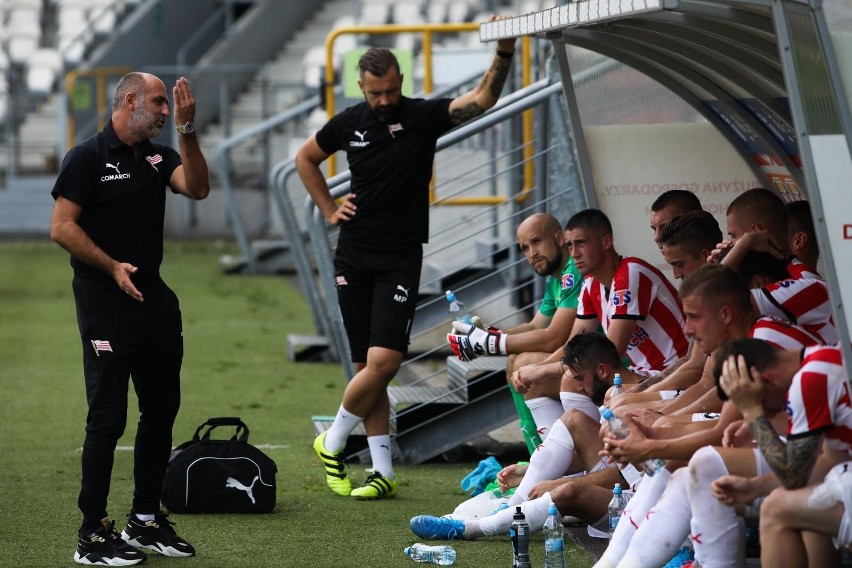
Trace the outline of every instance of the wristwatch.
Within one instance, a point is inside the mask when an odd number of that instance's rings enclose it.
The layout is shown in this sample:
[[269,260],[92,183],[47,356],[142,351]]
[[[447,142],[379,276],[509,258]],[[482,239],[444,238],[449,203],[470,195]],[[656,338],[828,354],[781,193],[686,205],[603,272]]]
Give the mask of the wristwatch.
[[185,134],[187,135],[195,133],[195,128],[192,122],[187,121],[184,125],[176,125],[176,129],[179,134]]

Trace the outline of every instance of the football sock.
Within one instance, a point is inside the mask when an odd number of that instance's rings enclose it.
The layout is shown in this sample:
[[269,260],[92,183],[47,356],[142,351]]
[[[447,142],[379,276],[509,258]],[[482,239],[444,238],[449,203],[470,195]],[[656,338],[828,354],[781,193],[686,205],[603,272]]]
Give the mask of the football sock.
[[374,471],[381,473],[382,476],[389,479],[394,479],[394,475],[390,447],[390,435],[379,435],[377,436],[369,436],[367,440],[372,460],[372,466]]
[[698,450],[690,460],[688,468],[690,480],[687,487],[689,502],[692,510],[691,535],[697,559],[701,565],[714,566],[739,566],[745,554],[745,527],[744,520],[736,514],[735,508],[724,504],[712,495],[711,485],[716,479],[729,473],[721,456],[713,447],[707,446]]
[[644,476],[638,487],[634,496],[626,505],[623,519],[618,524],[608,546],[601,559],[606,559],[608,567],[617,565],[624,555],[637,529],[644,520],[649,510],[656,504],[672,475],[665,467],[653,476]]
[[688,472],[687,468],[681,468],[673,473],[656,505],[649,510],[645,520],[637,530],[623,559],[627,561],[626,566],[662,566],[675,555],[688,535],[691,513],[687,492]]
[[363,419],[345,410],[342,404],[341,404],[333,422],[326,435],[324,442],[324,446],[326,450],[332,453],[336,453],[344,448],[349,435]]
[[516,391],[511,383],[509,383],[509,389],[518,414],[521,432],[530,454],[534,452],[536,448],[542,442],[541,438],[537,432],[535,422],[522,396]]
[[135,517],[139,520],[143,522],[153,521],[155,519],[155,515],[153,514],[144,514],[134,513]]
[[554,422],[560,419],[563,413],[563,408],[561,402],[548,397],[538,397],[525,401],[535,422],[537,432],[542,440],[545,441],[551,426]]
[[510,508],[520,504],[528,499],[528,494],[540,481],[557,479],[563,476],[573,460],[574,448],[574,440],[569,430],[561,420],[557,420],[553,424],[547,438],[531,456],[529,465],[518,487],[508,503]]
[[574,408],[583,412],[595,421],[600,421],[601,417],[597,406],[591,400],[588,396],[582,394],[569,392],[560,392],[560,399],[564,413],[570,409]]
[[[510,529],[516,509],[515,505],[491,515],[474,521],[465,521],[465,538],[475,538],[475,536],[490,536],[506,534]],[[541,497],[521,504],[521,507],[531,531],[538,531],[542,529],[548,515],[547,511],[552,500],[550,492],[546,492]],[[471,535],[467,534],[470,527]]]

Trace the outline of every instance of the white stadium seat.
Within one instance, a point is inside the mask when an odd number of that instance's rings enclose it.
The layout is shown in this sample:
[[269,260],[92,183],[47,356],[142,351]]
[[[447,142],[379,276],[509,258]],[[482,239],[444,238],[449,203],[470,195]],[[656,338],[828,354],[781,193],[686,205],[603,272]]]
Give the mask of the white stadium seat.
[[58,50],[47,48],[42,48],[37,50],[32,54],[27,63],[26,79],[27,89],[31,94],[38,95],[46,95],[53,91],[56,80],[62,68],[62,61]]
[[361,6],[361,15],[360,19],[362,24],[367,25],[383,25],[389,22],[390,16],[391,3],[387,0],[363,0]]
[[303,59],[303,77],[305,86],[310,89],[318,89],[321,83],[321,73],[326,61],[326,54],[324,46],[314,46],[307,51]]
[[36,50],[38,46],[40,34],[38,31],[15,29],[8,29],[7,49],[10,61],[16,64],[24,64]]

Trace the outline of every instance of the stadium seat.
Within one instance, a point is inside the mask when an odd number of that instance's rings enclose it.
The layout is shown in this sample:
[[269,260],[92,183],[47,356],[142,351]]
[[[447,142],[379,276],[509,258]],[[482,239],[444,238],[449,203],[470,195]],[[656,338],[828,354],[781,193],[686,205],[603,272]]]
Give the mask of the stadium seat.
[[396,0],[392,6],[392,22],[398,24],[415,24],[424,22],[423,3],[421,0]]
[[322,71],[325,65],[326,59],[325,46],[314,46],[307,51],[303,59],[303,78],[306,89],[318,89],[322,82]]
[[40,30],[14,29],[9,29],[7,39],[7,51],[11,62],[15,64],[23,65],[36,50],[38,46],[40,34]]
[[391,0],[363,0],[361,6],[361,13],[360,20],[365,25],[383,25],[389,22],[390,16]]
[[449,2],[442,0],[433,0],[428,3],[426,11],[426,21],[430,23],[442,23],[447,22],[449,11]]
[[85,50],[85,38],[77,32],[59,32],[57,40],[57,45],[64,61],[68,64],[73,66],[78,64],[82,61]]
[[101,34],[110,34],[114,30],[117,20],[117,15],[114,8],[110,5],[100,6],[95,5],[88,13],[89,18],[93,32]]
[[53,91],[56,80],[62,68],[62,62],[60,54],[57,50],[50,48],[42,48],[35,51],[30,57],[27,62],[26,79],[27,90],[31,95],[42,96],[46,96]]

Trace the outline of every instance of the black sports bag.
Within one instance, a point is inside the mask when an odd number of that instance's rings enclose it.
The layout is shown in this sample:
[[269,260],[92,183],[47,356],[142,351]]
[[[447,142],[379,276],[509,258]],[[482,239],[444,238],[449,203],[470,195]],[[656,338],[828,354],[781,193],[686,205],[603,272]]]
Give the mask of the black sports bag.
[[[162,502],[167,509],[179,513],[266,513],[274,509],[276,501],[276,485],[275,478],[277,467],[274,461],[258,449],[248,443],[249,430],[239,417],[212,417],[196,429],[193,439],[172,450],[164,479],[162,491]],[[211,439],[210,434],[216,427],[232,426],[236,428],[234,435],[228,440]]]

